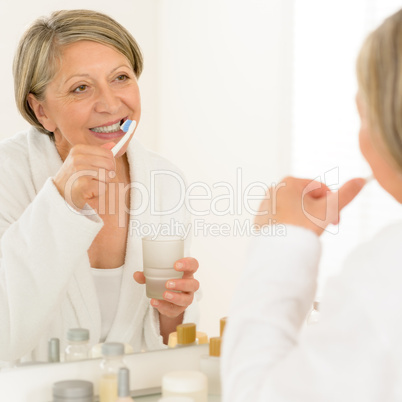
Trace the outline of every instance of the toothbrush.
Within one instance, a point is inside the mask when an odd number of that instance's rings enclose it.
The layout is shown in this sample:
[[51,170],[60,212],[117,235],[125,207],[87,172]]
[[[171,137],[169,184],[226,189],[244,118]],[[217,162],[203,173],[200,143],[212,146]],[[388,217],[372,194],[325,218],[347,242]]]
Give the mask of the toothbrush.
[[121,130],[125,132],[125,134],[121,139],[111,150],[114,157],[118,153],[128,140],[134,131],[136,126],[136,121],[134,120],[127,120],[120,126]]

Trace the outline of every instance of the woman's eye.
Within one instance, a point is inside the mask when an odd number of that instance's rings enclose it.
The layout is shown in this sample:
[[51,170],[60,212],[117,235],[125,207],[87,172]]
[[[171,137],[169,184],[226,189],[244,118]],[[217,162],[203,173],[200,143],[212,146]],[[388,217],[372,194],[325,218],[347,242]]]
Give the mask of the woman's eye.
[[87,89],[87,85],[81,85],[77,87],[73,92],[78,93],[83,92]]
[[128,76],[124,74],[117,76],[116,79],[118,81],[124,81],[129,78],[128,77]]

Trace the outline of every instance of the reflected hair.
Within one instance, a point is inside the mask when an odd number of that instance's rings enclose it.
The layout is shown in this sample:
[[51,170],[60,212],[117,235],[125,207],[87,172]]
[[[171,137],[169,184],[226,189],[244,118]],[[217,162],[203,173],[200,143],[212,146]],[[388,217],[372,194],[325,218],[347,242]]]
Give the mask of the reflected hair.
[[378,133],[385,144],[387,150],[391,155],[394,163],[402,172],[402,9],[389,17],[375,30],[365,40],[358,56],[356,65],[359,93],[365,105],[368,119],[372,132]]
[[95,11],[83,10],[63,10],[54,12],[48,17],[42,17],[33,22],[24,34],[20,41],[14,58],[13,69],[15,98],[17,106],[22,116],[33,126],[41,132],[53,137],[53,134],[44,128],[36,117],[28,102],[28,96],[30,92],[40,101],[44,100],[46,87],[55,75],[63,46],[80,41],[93,41],[113,48],[125,56],[129,61],[137,78],[141,75],[143,67],[143,59],[141,51],[137,43],[130,33],[121,25],[109,16]]

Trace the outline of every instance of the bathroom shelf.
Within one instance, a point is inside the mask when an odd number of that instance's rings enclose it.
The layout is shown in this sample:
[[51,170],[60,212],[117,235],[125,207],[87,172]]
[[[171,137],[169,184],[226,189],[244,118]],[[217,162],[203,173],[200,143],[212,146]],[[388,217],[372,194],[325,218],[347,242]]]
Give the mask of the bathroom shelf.
[[[77,362],[55,363],[32,365],[0,371],[0,401],[37,402],[52,401],[52,384],[62,380],[81,379],[93,382],[95,394],[98,394],[98,385],[100,374],[99,368],[101,359],[93,359]],[[169,349],[135,354],[125,355],[124,359],[130,371],[130,388],[137,395],[142,392],[147,393],[151,390],[160,389],[163,375],[169,371],[178,370],[199,370],[199,356],[208,353],[209,345],[205,344],[174,349]],[[135,402],[142,400],[135,396]],[[152,399],[144,399],[144,401],[152,401]],[[154,394],[148,397],[156,397]]]

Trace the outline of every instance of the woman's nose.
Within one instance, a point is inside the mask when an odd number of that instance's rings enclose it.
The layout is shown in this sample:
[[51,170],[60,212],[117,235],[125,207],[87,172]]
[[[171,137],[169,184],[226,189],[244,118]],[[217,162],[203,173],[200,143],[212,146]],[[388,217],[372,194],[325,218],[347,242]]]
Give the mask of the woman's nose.
[[121,102],[118,96],[113,89],[108,86],[98,88],[97,95],[95,103],[95,111],[101,113],[106,112],[111,114],[115,114],[118,110],[120,106]]

